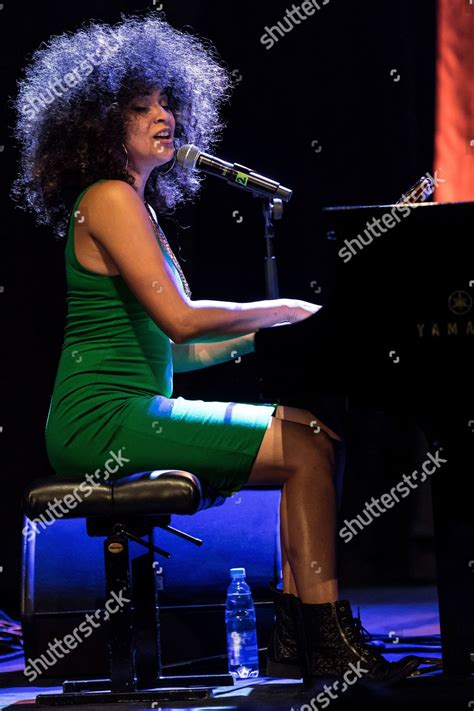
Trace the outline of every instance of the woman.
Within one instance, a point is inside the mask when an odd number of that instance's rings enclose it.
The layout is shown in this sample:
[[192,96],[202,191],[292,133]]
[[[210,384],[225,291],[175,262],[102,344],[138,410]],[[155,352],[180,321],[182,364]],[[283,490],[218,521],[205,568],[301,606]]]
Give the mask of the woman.
[[268,674],[299,678],[346,671],[350,662],[363,662],[368,678],[391,681],[407,676],[417,665],[416,657],[390,663],[364,642],[359,621],[353,619],[348,601],[338,601],[335,553],[337,495],[335,481],[341,437],[319,421],[317,436],[310,425],[317,418],[312,412],[283,405],[193,401],[173,397],[173,372],[203,368],[253,351],[256,330],[307,318],[321,307],[292,298],[246,303],[194,300],[180,266],[158,224],[157,214],[171,214],[175,207],[199,192],[199,176],[176,165],[176,149],[191,142],[206,150],[215,144],[222,126],[219,113],[231,85],[231,76],[207,45],[151,13],[141,18],[129,17],[114,27],[93,23],[73,34],[54,37],[35,53],[19,86],[16,134],[21,146],[21,167],[12,191],[16,200],[34,210],[38,222],[52,226],[60,237],[66,237],[65,257],[68,288],[68,315],[64,342],[46,424],[46,444],[50,462],[58,475],[83,475],[86,471],[107,479],[100,468],[112,452],[117,462],[113,477],[158,467],[190,470],[222,496],[228,497],[248,483],[282,485],[281,517],[284,593],[272,588],[277,618],[268,649]]

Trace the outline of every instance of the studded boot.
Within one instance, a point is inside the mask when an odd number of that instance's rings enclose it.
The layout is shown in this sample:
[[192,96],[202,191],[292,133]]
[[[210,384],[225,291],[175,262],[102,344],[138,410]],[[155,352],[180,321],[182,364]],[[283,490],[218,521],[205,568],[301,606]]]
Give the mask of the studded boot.
[[349,601],[343,600],[334,602],[321,604],[300,603],[298,607],[299,613],[297,627],[303,667],[303,680],[308,683],[313,677],[344,674],[350,667],[357,668],[360,678],[370,683],[377,682],[385,685],[394,683],[410,675],[421,663],[423,659],[411,655],[394,662],[387,661],[378,650],[367,643],[367,638],[359,618],[354,618]]
[[275,622],[268,643],[267,652],[266,675],[270,677],[301,679],[303,675],[303,663],[298,642],[297,627],[298,614],[297,609],[300,604],[300,599],[291,594],[282,592],[271,582],[269,586],[275,609]]

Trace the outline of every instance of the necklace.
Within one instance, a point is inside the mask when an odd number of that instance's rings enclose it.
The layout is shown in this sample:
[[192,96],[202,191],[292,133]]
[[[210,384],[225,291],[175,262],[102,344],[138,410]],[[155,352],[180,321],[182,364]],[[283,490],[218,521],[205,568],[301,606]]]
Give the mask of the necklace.
[[192,293],[181,267],[168,242],[167,239],[158,223],[154,218],[148,205],[145,203],[155,233],[164,249],[172,261],[180,276],[186,295],[190,298]]

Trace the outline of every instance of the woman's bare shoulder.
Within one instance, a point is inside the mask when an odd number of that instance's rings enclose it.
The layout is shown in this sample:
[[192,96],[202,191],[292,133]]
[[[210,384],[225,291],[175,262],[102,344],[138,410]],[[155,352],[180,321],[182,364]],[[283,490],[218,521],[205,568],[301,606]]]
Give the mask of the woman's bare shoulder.
[[93,202],[99,199],[117,199],[140,200],[139,196],[133,187],[129,184],[122,180],[112,179],[106,179],[92,185],[87,191],[84,197],[84,200],[88,199],[89,201]]
[[133,187],[124,181],[111,179],[102,181],[91,186],[84,196],[81,202],[81,211],[88,215],[91,223],[100,224],[109,219],[111,213],[123,213],[124,210],[127,214],[143,212],[145,208],[141,199]]

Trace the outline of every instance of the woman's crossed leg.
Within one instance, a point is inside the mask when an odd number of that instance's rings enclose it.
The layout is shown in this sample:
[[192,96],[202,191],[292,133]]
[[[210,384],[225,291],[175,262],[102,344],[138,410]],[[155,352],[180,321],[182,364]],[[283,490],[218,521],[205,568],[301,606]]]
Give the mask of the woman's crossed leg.
[[304,603],[332,602],[338,599],[338,589],[336,567],[336,541],[337,507],[336,475],[341,473],[337,462],[335,442],[342,443],[342,438],[334,432],[307,410],[280,405],[269,423],[248,479],[248,483],[253,485],[266,484],[282,485],[280,512],[280,530],[282,554],[284,591],[298,595]]

